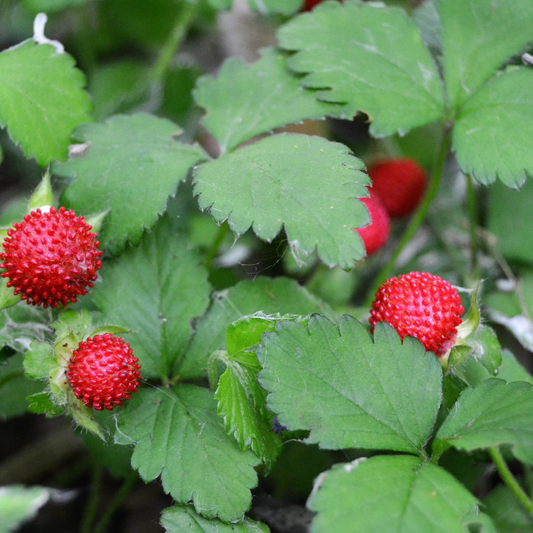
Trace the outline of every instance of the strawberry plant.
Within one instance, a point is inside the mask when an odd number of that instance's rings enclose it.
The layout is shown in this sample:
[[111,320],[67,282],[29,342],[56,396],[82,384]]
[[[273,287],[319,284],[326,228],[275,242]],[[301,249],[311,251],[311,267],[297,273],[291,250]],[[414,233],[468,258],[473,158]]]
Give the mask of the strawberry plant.
[[533,3],[529,0],[324,1],[282,0],[6,0],[0,7],[0,145],[2,193],[0,197],[0,410],[3,440],[0,450],[0,529],[25,531],[247,533],[484,532],[533,532],[533,258],[531,242],[533,187]]

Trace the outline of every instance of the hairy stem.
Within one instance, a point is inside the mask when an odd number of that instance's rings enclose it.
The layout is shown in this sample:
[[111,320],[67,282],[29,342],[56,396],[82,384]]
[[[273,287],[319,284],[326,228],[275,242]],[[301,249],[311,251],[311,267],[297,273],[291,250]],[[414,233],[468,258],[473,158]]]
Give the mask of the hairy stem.
[[533,519],[533,502],[515,479],[508,467],[498,447],[489,447],[489,453],[502,479],[509,488],[528,512]]
[[174,55],[176,51],[186,36],[187,32],[196,12],[198,4],[198,0],[191,0],[183,2],[182,8],[175,21],[174,26],[161,50],[158,58],[152,70],[150,77],[153,82],[160,82],[168,69]]
[[419,207],[413,216],[408,226],[389,261],[379,273],[365,302],[365,307],[370,307],[375,294],[382,283],[391,276],[398,258],[405,247],[409,243],[424,221],[430,206],[437,194],[439,188],[451,142],[450,132],[448,129],[444,134],[442,139],[440,148],[434,163],[431,182]]
[[126,479],[113,500],[107,509],[104,515],[94,529],[92,533],[102,533],[105,531],[108,524],[114,513],[127,495],[137,480],[138,476],[136,471],[132,470]]

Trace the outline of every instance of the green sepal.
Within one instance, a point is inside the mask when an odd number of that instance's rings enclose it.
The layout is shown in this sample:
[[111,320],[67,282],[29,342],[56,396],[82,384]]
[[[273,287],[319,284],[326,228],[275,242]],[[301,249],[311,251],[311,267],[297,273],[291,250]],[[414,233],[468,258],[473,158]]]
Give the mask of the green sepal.
[[48,378],[57,365],[52,347],[46,343],[41,343],[33,341],[30,346],[30,350],[25,353],[24,360],[24,368],[26,376],[32,379],[44,379]]
[[84,217],[87,224],[88,224],[92,227],[92,231],[96,233],[100,232],[104,221],[111,209],[106,210],[89,216]]
[[481,317],[477,300],[477,295],[480,285],[478,284],[472,291],[470,295],[470,307],[461,323],[457,328],[457,340],[456,345],[461,343],[461,341],[468,338],[479,326]]
[[63,405],[67,402],[67,399],[69,388],[66,375],[66,371],[69,359],[65,357],[64,361],[60,363],[51,371],[49,380],[50,392],[56,404]]
[[53,417],[58,416],[64,413],[64,407],[55,405],[51,398],[49,394],[45,392],[41,392],[28,396],[27,399],[29,403],[28,407],[28,411],[32,413],[39,414],[45,414],[49,418]]
[[60,314],[56,322],[52,323],[51,325],[56,331],[56,345],[60,343],[65,339],[71,335],[73,335],[78,344],[83,340],[92,327],[92,318],[87,310],[83,310],[80,312],[72,310],[67,310]]
[[70,390],[68,394],[68,408],[69,412],[78,425],[86,429],[100,438],[105,441],[105,436],[100,426],[93,417],[92,409],[85,405],[82,401],[77,399]]
[[[479,326],[474,333],[470,334],[468,338],[463,344],[455,346],[450,353],[447,371],[462,375],[467,378],[468,374],[464,372],[465,364],[469,359],[477,363],[477,366],[483,368],[485,377],[484,379],[495,376],[502,362],[501,351],[501,346],[494,331],[489,326]],[[479,379],[468,379],[469,386],[474,386],[482,380]]]
[[[0,240],[3,246],[3,242],[8,235],[8,229],[10,228],[0,228]],[[3,247],[2,248],[3,250]]]
[[131,330],[120,326],[105,325],[103,326],[99,326],[93,329],[88,333],[84,336],[83,341],[90,337],[93,337],[97,335],[103,335],[108,333],[114,336],[124,334],[131,333]]
[[446,370],[444,375],[443,388],[444,397],[447,407],[453,405],[462,391],[469,386],[474,387],[484,380],[496,376],[502,363],[501,346],[493,330],[486,326],[478,326],[474,333],[471,333],[463,343],[452,348],[448,358]]
[[30,198],[28,205],[28,213],[39,208],[41,208],[53,205],[53,192],[51,187],[50,176],[50,172],[48,168],[41,182]]
[[13,294],[13,288],[7,286],[8,278],[0,278],[0,310],[11,307],[21,301],[21,297],[20,293],[16,295]]

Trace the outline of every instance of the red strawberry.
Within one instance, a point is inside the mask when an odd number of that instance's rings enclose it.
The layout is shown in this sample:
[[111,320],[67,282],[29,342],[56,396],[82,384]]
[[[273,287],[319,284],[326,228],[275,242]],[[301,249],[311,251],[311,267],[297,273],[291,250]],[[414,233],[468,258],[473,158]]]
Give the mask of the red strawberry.
[[96,335],[79,344],[78,348],[72,354],[67,371],[67,377],[76,397],[88,406],[98,410],[106,409],[111,410],[115,406],[122,405],[123,401],[131,399],[131,394],[137,391],[140,377],[140,367],[137,363],[138,359],[134,356],[129,344],[119,337],[107,333],[103,335]]
[[377,323],[383,321],[391,325],[398,333],[402,339],[408,335],[415,337],[422,342],[427,351],[432,351],[439,357],[443,355],[454,345],[457,334],[457,327],[461,322],[460,316],[464,311],[459,294],[449,283],[440,277],[428,273],[412,272],[386,280],[377,291],[372,307],[370,321],[373,330]]
[[86,223],[84,217],[77,217],[74,212],[61,207],[57,212],[53,207],[45,214],[38,209],[25,216],[22,222],[13,224],[15,229],[10,229],[3,243],[4,252],[0,254],[0,268],[7,269],[0,276],[10,278],[6,286],[15,288],[14,295],[21,293],[21,298],[29,304],[56,307],[60,303],[66,305],[70,302],[76,302],[78,296],[88,293],[86,287],[93,287],[93,282],[97,277],[96,272],[102,265],[100,258],[103,252],[96,250],[100,243],[94,239],[98,234],[91,232],[92,227]]
[[302,11],[310,11],[317,5],[324,1],[325,0],[305,0],[304,6],[302,9]]
[[387,242],[390,231],[390,223],[388,214],[380,201],[377,197],[371,196],[372,197],[359,199],[367,207],[372,222],[367,226],[355,229],[361,237],[366,249],[367,255],[371,255],[378,251]]
[[373,164],[369,168],[368,173],[372,181],[372,194],[378,196],[391,218],[399,218],[412,213],[419,203],[424,193],[427,179],[425,171],[415,160],[405,158],[383,160]]

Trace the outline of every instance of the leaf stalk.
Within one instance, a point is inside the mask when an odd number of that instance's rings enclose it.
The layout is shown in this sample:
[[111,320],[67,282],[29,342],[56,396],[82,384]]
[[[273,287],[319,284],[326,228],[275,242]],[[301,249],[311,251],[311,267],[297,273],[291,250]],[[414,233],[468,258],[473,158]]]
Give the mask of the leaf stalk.
[[175,23],[168,37],[161,50],[158,58],[152,70],[150,77],[153,82],[160,82],[163,78],[170,65],[172,58],[186,36],[189,28],[197,10],[198,4],[197,0],[183,2],[182,9],[176,18]]
[[519,484],[510,471],[498,447],[489,447],[489,453],[502,479],[527,511],[533,519],[533,502]]
[[110,520],[117,509],[129,492],[137,480],[138,476],[136,471],[132,470],[126,479],[113,500],[107,509],[104,515],[94,529],[93,533],[104,533]]

